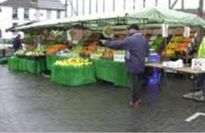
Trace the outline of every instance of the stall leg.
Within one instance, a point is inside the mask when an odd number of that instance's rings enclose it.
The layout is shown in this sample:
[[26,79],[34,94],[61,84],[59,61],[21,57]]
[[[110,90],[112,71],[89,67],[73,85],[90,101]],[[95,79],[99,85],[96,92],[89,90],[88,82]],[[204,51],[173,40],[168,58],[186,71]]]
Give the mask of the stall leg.
[[165,70],[165,69],[162,70],[163,76],[163,82],[166,87],[167,84],[167,74]]
[[6,51],[4,50],[2,50],[2,57],[5,57],[6,55]]
[[205,103],[205,85],[203,80],[203,84],[202,91],[204,100],[203,100]]

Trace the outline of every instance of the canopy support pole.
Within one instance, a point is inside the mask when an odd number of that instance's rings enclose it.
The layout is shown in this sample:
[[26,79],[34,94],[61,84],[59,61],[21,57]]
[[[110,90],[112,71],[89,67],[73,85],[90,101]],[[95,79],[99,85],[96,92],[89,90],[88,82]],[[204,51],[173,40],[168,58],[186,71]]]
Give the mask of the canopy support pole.
[[177,4],[178,0],[175,0],[172,5],[171,0],[169,0],[169,8],[172,9],[173,9],[176,4]]

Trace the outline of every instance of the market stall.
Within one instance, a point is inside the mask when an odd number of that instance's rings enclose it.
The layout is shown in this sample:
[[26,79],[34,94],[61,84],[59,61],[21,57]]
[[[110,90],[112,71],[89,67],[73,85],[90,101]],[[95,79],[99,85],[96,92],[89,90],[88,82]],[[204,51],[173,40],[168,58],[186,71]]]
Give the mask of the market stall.
[[[102,47],[99,43],[100,37],[95,37],[91,36],[90,39],[84,40],[79,41],[79,43],[71,48],[66,47],[62,45],[54,45],[47,49],[46,59],[47,69],[51,71],[51,76],[52,81],[63,84],[68,85],[79,85],[89,83],[86,79],[74,82],[75,78],[71,79],[70,77],[78,77],[83,76],[77,73],[84,73],[90,79],[92,79],[91,83],[95,82],[96,79],[100,80],[104,80],[113,83],[114,85],[127,87],[129,86],[127,74],[124,63],[124,51],[116,51],[108,48]],[[86,17],[78,17],[69,19],[58,20],[49,23],[43,22],[36,23],[29,26],[29,25],[22,27],[18,27],[18,30],[39,29],[53,28],[66,27],[64,30],[68,30],[74,26],[78,25],[78,28],[85,28],[90,29],[93,33],[100,32],[105,36],[105,32],[107,32],[108,36],[106,36],[116,40],[117,39],[123,39],[126,35],[116,37],[113,33],[117,30],[123,31],[127,25],[135,23],[139,24],[141,28],[151,27],[160,28],[164,26],[167,27],[185,27],[183,26],[192,27],[204,27],[205,23],[201,18],[195,15],[182,12],[169,10],[164,10],[155,8],[153,9],[147,9],[140,12],[126,13],[116,15],[109,15]],[[169,34],[165,36],[161,34],[156,34],[145,34],[145,36],[150,42],[150,50],[155,53],[169,57],[179,55],[181,55],[176,58],[181,58],[181,56],[185,54],[186,56],[193,51],[193,47],[195,46],[195,39],[198,34],[192,33],[190,35],[184,36],[180,33],[181,35],[177,34],[173,34],[168,38]],[[86,67],[80,67],[74,68],[67,65],[59,65],[59,62],[67,62],[64,60],[68,60],[73,57],[79,57],[88,58],[93,62],[92,66]],[[91,71],[89,76],[88,71]],[[103,30],[107,28],[107,31]]]

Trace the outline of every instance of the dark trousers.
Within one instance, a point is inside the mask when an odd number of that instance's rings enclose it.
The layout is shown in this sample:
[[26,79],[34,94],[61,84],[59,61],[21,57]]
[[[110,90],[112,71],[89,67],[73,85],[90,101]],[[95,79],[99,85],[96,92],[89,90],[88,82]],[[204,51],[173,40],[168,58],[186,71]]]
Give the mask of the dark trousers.
[[143,78],[143,74],[129,73],[130,81],[130,83],[132,91],[132,102],[135,102],[140,99],[141,91],[142,87],[142,83],[143,79],[141,78]]

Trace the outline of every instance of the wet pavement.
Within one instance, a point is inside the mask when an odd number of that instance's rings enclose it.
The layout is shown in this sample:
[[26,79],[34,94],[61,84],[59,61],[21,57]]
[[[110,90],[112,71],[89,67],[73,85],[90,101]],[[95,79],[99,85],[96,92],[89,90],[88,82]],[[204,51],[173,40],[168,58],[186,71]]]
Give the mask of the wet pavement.
[[123,131],[158,131],[156,132],[165,131],[181,131],[185,132],[192,131],[205,131],[205,117],[201,117],[189,123],[185,122],[184,120],[195,112],[205,112],[205,104],[183,99],[182,95],[190,91],[191,87],[191,83],[189,81],[182,78],[169,78],[166,85],[163,85],[161,93],[156,86],[149,87],[144,91],[143,104],[139,110],[134,110],[127,107],[130,97],[130,90],[125,88],[118,88],[106,83],[101,83],[78,87],[69,87],[56,84],[41,76],[26,73],[9,71],[5,65],[0,67],[0,129],[1,132],[10,131],[31,131],[36,132],[38,131],[49,132],[88,131],[101,132],[99,131],[109,132],[114,131],[118,132]]

